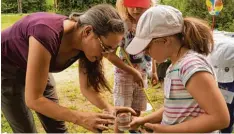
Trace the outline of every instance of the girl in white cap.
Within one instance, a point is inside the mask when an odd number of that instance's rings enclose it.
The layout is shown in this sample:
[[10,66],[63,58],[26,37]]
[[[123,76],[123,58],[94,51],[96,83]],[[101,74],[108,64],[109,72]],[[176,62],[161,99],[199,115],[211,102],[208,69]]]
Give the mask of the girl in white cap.
[[223,97],[218,87],[212,66],[208,63],[206,57],[211,51],[213,47],[213,38],[212,33],[208,25],[202,20],[194,18],[183,18],[182,13],[178,10],[170,6],[158,5],[160,6],[153,7],[147,10],[140,18],[138,22],[135,37],[126,50],[131,54],[136,54],[143,51],[148,54],[159,63],[165,61],[168,57],[172,63],[168,69],[164,82],[164,106],[157,111],[145,117],[140,117],[134,120],[130,125],[134,128],[142,124],[146,127],[151,129],[155,132],[178,132],[176,133],[183,132],[189,133],[196,132],[217,132],[221,129],[227,127],[229,124],[229,113]]
[[[137,113],[139,117],[141,111],[145,111],[147,102],[143,89],[142,91],[143,86],[147,86],[147,74],[151,69],[151,58],[143,53],[134,55],[130,55],[125,52],[125,49],[129,44],[134,37],[137,23],[142,13],[146,11],[153,3],[149,0],[117,0],[116,6],[119,13],[121,17],[127,24],[128,30],[124,38],[120,44],[121,50],[120,48],[119,57],[114,54],[110,54],[106,57],[116,66],[114,78],[115,79],[114,84],[114,106],[123,106],[132,107]],[[157,83],[157,77],[155,67],[152,71],[154,72],[152,76],[153,80]],[[120,132],[116,126],[116,132]],[[132,68],[130,64],[133,66]]]

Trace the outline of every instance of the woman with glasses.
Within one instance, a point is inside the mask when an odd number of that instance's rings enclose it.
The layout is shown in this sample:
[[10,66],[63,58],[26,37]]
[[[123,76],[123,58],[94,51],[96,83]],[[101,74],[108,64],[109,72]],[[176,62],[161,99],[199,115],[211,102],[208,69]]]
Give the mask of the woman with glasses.
[[120,107],[116,108],[104,101],[98,93],[102,90],[110,90],[104,76],[101,61],[103,55],[116,49],[119,43],[122,39],[125,31],[124,24],[120,17],[114,8],[108,5],[97,5],[87,11],[82,15],[74,13],[68,17],[56,14],[42,13],[35,13],[27,16],[17,22],[13,26],[1,32],[2,62],[2,79],[1,98],[2,111],[14,132],[21,133],[37,133],[30,108],[35,110],[46,132],[51,133],[64,133],[67,129],[63,121],[71,122],[94,132],[99,132],[108,129],[105,124],[112,124],[114,121],[114,117],[107,114],[103,114],[83,112],[69,109],[58,104],[58,98],[56,93],[54,81],[51,72],[59,72],[65,69],[79,59],[79,73],[80,89],[83,95],[92,103],[101,109],[114,110],[126,110],[134,113],[133,109]]

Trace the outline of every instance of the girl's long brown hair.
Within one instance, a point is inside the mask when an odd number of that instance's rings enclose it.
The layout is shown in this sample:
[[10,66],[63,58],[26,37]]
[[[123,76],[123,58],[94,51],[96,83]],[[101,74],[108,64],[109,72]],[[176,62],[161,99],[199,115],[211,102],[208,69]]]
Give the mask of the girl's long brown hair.
[[208,55],[213,49],[214,42],[213,37],[213,35],[211,29],[206,21],[196,18],[191,17],[188,17],[184,18],[184,29],[182,33],[183,34],[177,34],[182,41],[182,47],[187,47],[185,48],[191,49],[199,53],[204,55]]

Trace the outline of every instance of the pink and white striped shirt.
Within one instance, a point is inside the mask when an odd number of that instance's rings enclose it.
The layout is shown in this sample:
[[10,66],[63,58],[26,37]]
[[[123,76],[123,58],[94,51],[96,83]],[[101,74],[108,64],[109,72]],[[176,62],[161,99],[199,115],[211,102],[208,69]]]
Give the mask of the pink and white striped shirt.
[[[167,89],[164,89],[164,106],[163,118],[161,124],[166,125],[171,125],[178,124],[196,117],[206,112],[199,106],[197,102],[186,89],[185,86],[188,80],[197,72],[201,71],[205,71],[211,73],[215,78],[215,74],[212,67],[206,59],[206,57],[202,55],[190,50],[175,64],[170,66],[167,71],[165,80],[164,83],[165,87],[169,85],[169,91],[165,91]],[[169,83],[166,79],[169,79]]]

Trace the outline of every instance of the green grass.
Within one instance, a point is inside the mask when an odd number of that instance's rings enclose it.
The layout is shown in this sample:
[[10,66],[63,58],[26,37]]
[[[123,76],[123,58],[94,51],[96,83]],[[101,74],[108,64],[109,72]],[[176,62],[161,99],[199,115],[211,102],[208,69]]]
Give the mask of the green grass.
[[3,115],[2,113],[1,116],[1,127],[2,131],[0,132],[5,132],[12,133],[12,130],[8,123],[6,119]]
[[15,23],[15,22],[24,16],[26,15],[24,14],[20,15],[20,14],[15,15],[17,14],[2,14],[1,17],[1,27],[2,29],[0,30],[3,30]]
[[[70,74],[66,80],[57,80],[57,87],[56,85],[58,96],[60,101],[60,105],[67,107],[71,109],[76,110],[88,112],[100,112],[100,110],[93,105],[80,93],[78,79],[78,75],[77,70],[78,64],[76,63],[63,72],[71,72],[71,77]],[[162,91],[160,90],[152,89],[148,89],[147,92],[154,105],[155,108],[159,108],[163,102],[163,98]],[[25,15],[9,14],[2,14],[1,18],[2,20],[1,27],[2,25],[2,30],[10,26],[15,22]],[[111,86],[113,86],[114,81],[113,66],[109,61],[105,60],[104,59],[105,74]],[[66,123],[68,130],[69,133],[82,133],[89,132],[89,131],[79,126],[75,125],[71,123]],[[7,133],[11,133],[12,131],[8,123],[2,114],[1,115],[1,123],[2,133],[7,132]],[[43,133],[45,132],[40,122],[35,113],[34,111],[33,113],[35,121],[36,127],[39,133]],[[113,104],[112,94],[108,92],[104,93],[103,92],[103,96],[109,103]],[[59,75],[60,74],[54,74],[55,77]],[[107,131],[105,132],[114,132],[111,130]],[[150,113],[145,113],[148,114]]]

